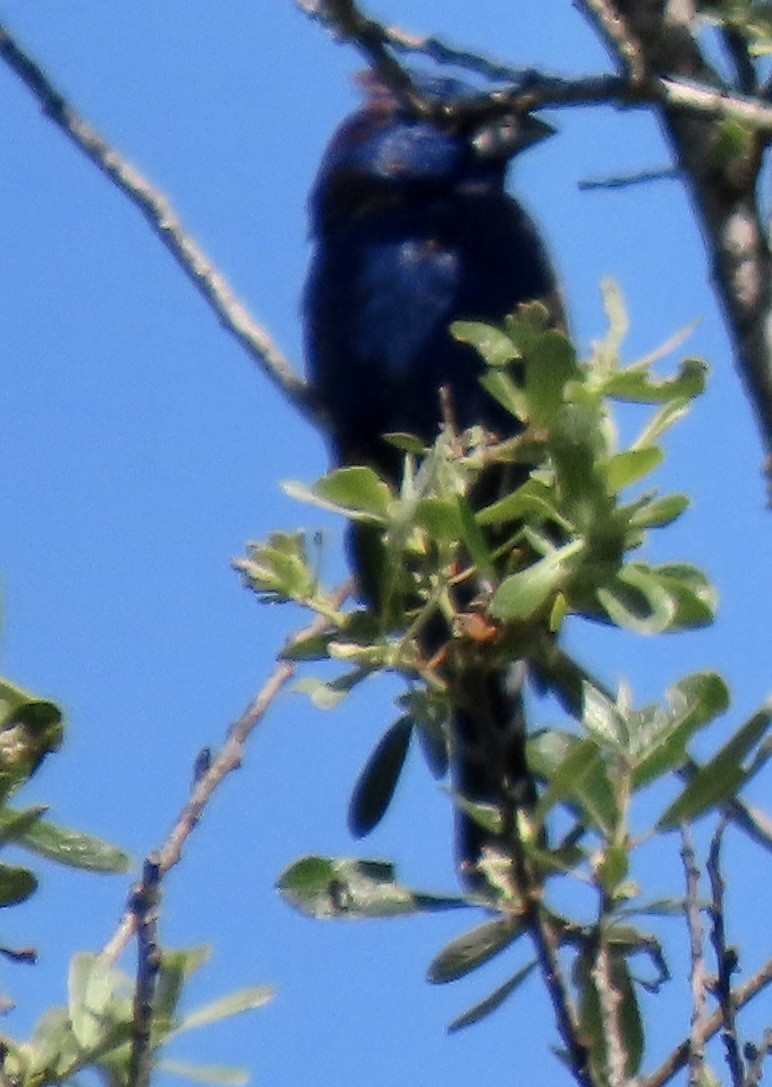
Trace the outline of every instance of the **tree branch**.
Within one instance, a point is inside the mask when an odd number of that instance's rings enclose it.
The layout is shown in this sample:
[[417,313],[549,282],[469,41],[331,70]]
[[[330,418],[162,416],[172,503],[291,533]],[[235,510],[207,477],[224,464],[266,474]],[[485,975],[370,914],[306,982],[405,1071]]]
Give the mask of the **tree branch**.
[[695,96],[701,99],[703,107],[742,100],[740,96],[727,96],[718,75],[705,59],[694,36],[690,9],[656,0],[607,0],[607,4],[624,20],[643,56],[647,75],[669,88],[661,99],[659,113],[676,158],[689,189],[707,249],[714,286],[723,309],[740,374],[753,407],[766,452],[766,470],[772,473],[772,256],[756,193],[763,152],[762,131],[766,140],[768,129],[758,127],[751,118],[753,107],[744,120],[735,112],[731,116],[754,127],[744,147],[724,156],[717,154],[723,134],[718,121],[729,114],[718,112],[713,115],[695,108]]
[[[426,52],[441,63],[447,60],[498,79],[512,77],[513,87],[457,103],[443,114],[448,121],[462,117],[492,117],[504,113],[605,101],[623,108],[657,105],[681,172],[690,189],[707,248],[714,285],[725,316],[739,371],[757,420],[766,455],[768,471],[772,472],[772,256],[755,194],[763,146],[772,137],[772,108],[764,100],[729,92],[701,54],[681,7],[656,0],[584,0],[579,4],[612,49],[626,75],[567,80],[551,79],[529,70],[510,70],[437,44],[436,39],[417,39],[383,26],[361,14],[354,0],[295,0],[303,10],[326,23],[341,38],[354,44],[396,94],[420,115],[433,115],[431,97],[422,95],[386,48]],[[716,154],[722,135],[719,122],[728,118],[752,129],[747,150],[720,159]]]
[[[688,1063],[691,1050],[691,1040],[686,1039],[676,1047],[656,1071],[639,1081],[637,1087],[663,1087]],[[744,984],[733,990],[732,998],[735,1009],[739,1010],[769,985],[772,981],[772,958]],[[703,1021],[700,1038],[704,1044],[720,1031],[724,1023],[723,1013],[719,1008]]]
[[153,1069],[153,1048],[152,1029],[155,995],[161,960],[161,954],[158,936],[158,917],[161,873],[157,855],[151,855],[145,861],[141,882],[132,894],[130,906],[137,932],[138,942],[137,976],[133,1007],[131,1052],[129,1062],[128,1087],[149,1087]]
[[266,330],[256,323],[223,276],[183,226],[168,199],[94,129],[81,118],[36,63],[19,46],[0,23],[0,55],[36,98],[45,114],[90,161],[94,163],[141,212],[155,233],[228,331],[232,333],[253,360],[296,408],[315,426],[323,428],[321,412],[308,385],[295,373]]
[[[213,759],[207,758],[204,766],[198,765],[191,795],[162,847],[155,856],[161,877],[180,861],[185,843],[196,826],[208,804],[226,776],[241,765],[244,747],[250,735],[259,724],[276,697],[296,672],[296,664],[291,661],[280,661],[263,687],[244,712],[229,728],[226,741]],[[112,961],[118,958],[136,929],[136,914],[130,903],[120,925],[103,950],[103,954]],[[328,627],[328,619],[322,615],[290,638],[288,646],[322,632]],[[351,592],[352,582],[346,582],[333,598],[341,605]]]

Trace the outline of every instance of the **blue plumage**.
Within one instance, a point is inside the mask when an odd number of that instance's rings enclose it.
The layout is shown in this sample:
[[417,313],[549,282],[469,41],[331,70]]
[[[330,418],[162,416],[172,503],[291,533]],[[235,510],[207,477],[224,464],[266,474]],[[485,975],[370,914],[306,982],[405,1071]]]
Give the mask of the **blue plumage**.
[[[432,443],[441,421],[440,386],[449,387],[455,423],[461,429],[477,424],[506,437],[516,424],[479,385],[483,364],[473,349],[452,339],[447,326],[458,318],[498,322],[523,302],[541,298],[558,310],[556,279],[533,222],[504,188],[508,159],[546,132],[540,121],[509,117],[466,131],[445,130],[408,114],[384,87],[370,79],[368,100],[335,133],[326,151],[309,201],[314,248],[304,301],[309,375],[328,414],[333,456],[337,464],[368,463],[395,480],[400,476],[401,456],[381,438],[388,432],[411,432]],[[469,677],[469,709],[461,710],[455,723],[455,786],[472,798],[493,802],[526,775],[522,733],[512,724],[520,720],[518,693],[508,690],[501,673],[484,671]],[[482,845],[479,831],[463,824],[461,854],[473,864]],[[457,96],[467,89],[455,82],[438,80],[430,86],[434,93]],[[502,746],[502,736],[515,727],[514,740]]]

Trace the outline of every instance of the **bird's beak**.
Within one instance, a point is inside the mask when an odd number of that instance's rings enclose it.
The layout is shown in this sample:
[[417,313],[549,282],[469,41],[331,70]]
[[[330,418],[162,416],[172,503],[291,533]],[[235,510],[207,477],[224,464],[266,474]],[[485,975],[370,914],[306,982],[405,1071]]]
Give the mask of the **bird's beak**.
[[473,138],[472,143],[479,157],[483,159],[506,159],[556,133],[556,129],[549,123],[531,114],[508,114],[481,127]]

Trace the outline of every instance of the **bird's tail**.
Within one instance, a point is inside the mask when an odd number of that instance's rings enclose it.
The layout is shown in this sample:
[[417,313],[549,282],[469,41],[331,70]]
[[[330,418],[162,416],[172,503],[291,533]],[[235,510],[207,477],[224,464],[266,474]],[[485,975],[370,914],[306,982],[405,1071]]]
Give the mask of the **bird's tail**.
[[452,784],[462,801],[491,806],[499,814],[496,822],[500,829],[489,829],[470,815],[460,803],[457,816],[456,845],[460,869],[466,883],[473,887],[483,878],[478,866],[487,848],[506,853],[517,813],[532,807],[536,801],[536,788],[526,760],[526,726],[523,699],[525,664],[518,662],[505,669],[486,669],[483,664],[473,663],[452,678],[454,711],[451,726]]

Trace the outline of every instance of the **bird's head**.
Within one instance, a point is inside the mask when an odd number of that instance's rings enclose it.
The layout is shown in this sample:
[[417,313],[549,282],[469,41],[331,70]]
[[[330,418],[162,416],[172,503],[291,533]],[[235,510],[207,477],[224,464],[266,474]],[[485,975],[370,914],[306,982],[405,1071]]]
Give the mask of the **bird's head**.
[[[314,226],[323,229],[339,219],[347,220],[358,209],[396,193],[442,190],[469,191],[502,190],[508,161],[516,154],[553,133],[551,125],[529,114],[511,113],[475,121],[451,109],[437,119],[421,118],[410,112],[378,78],[368,71],[359,80],[366,93],[365,103],[340,125],[327,147],[311,194],[310,207]],[[439,104],[451,106],[476,94],[470,85],[455,79],[413,76],[421,91]]]

